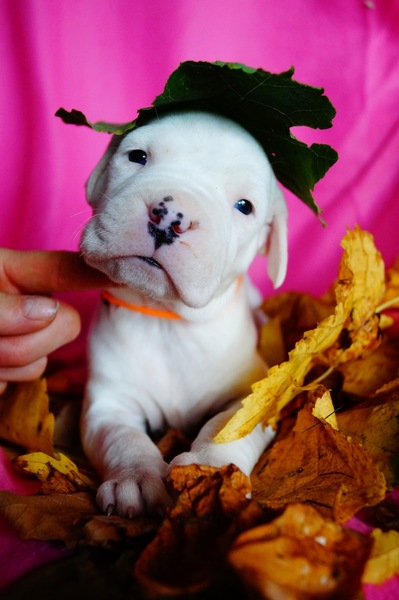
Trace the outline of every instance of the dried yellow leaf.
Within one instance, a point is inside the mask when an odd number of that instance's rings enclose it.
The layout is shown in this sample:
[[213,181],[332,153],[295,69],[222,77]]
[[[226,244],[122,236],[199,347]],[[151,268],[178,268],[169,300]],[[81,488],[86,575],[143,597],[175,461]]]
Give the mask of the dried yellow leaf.
[[371,534],[374,542],[369,559],[366,564],[362,577],[363,584],[380,584],[399,572],[399,532],[392,530],[385,533],[379,529],[375,529]]
[[336,366],[362,356],[365,350],[370,350],[378,347],[380,343],[379,328],[380,317],[374,313],[385,293],[385,268],[381,255],[376,249],[372,235],[356,227],[353,231],[349,231],[341,242],[344,252],[341,260],[335,292],[337,304],[342,303],[346,317],[346,321],[343,325],[341,337],[325,354],[323,358],[329,366]]
[[384,264],[380,254],[376,249],[371,235],[357,227],[352,231],[348,231],[342,242],[344,250],[339,269],[338,282],[335,289],[337,303],[333,314],[323,319],[315,329],[304,333],[302,338],[289,353],[287,361],[270,368],[266,378],[252,385],[252,393],[242,401],[243,406],[229,421],[214,439],[219,443],[229,442],[247,435],[260,422],[275,426],[279,419],[281,411],[301,390],[306,376],[315,364],[324,364],[330,368],[362,356],[365,351],[378,347],[380,343],[379,317],[374,313],[384,293],[385,287],[385,275]]
[[[345,301],[348,295],[344,288],[350,287],[354,302],[363,300],[366,296],[374,300],[377,304],[383,296],[385,291],[385,268],[383,260],[380,253],[376,248],[374,242],[373,237],[370,233],[363,231],[358,226],[352,231],[348,231],[341,243],[344,253],[340,264],[338,284],[335,289],[335,293],[337,301]],[[340,290],[344,290],[343,296],[340,298]]]
[[386,291],[384,296],[383,303],[384,303],[398,299],[398,301],[391,306],[399,308],[399,257],[390,268],[386,272]]
[[9,384],[0,399],[0,438],[23,447],[30,451],[41,451],[51,455],[53,454],[54,415],[49,410],[49,400],[45,379],[39,379],[34,381]]
[[333,429],[337,430],[339,429],[337,419],[330,392],[326,389],[321,397],[317,398],[315,405],[312,411],[313,416],[328,423]]
[[14,466],[25,472],[35,475],[42,483],[47,481],[54,471],[63,475],[77,487],[81,488],[96,487],[93,481],[80,472],[76,464],[62,453],[58,453],[56,457],[52,457],[42,452],[37,452],[16,457],[13,461]]

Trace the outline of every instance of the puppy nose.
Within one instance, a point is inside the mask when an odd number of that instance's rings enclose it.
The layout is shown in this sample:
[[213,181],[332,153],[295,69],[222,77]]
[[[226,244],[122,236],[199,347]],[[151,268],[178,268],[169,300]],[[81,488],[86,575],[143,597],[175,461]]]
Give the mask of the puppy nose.
[[149,206],[149,217],[151,222],[163,229],[169,227],[177,234],[185,233],[191,226],[191,220],[187,217],[185,215],[174,200],[173,196],[165,196],[161,201],[155,202]]

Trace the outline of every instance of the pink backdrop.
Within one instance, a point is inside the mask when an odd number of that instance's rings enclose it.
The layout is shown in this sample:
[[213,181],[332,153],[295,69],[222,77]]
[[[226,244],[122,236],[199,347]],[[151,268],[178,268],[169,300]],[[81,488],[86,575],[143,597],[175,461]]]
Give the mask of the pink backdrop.
[[[287,194],[290,212],[289,236],[290,252],[288,275],[284,288],[322,294],[334,279],[340,254],[339,243],[347,228],[357,224],[371,232],[388,265],[399,253],[397,233],[399,210],[399,168],[399,3],[395,0],[277,0],[33,0],[2,0],[0,7],[0,95],[2,192],[1,196],[0,245],[22,249],[76,249],[82,226],[89,215],[84,198],[84,182],[108,142],[108,135],[66,125],[53,116],[58,107],[81,109],[92,120],[127,121],[135,117],[137,108],[150,104],[172,71],[184,60],[235,61],[277,72],[295,65],[297,80],[324,88],[337,110],[333,128],[325,131],[297,131],[296,135],[305,141],[330,143],[341,155],[338,163],[315,189],[315,196],[328,224],[326,230],[299,200]],[[80,379],[85,334],[79,340],[56,354],[53,364],[67,363],[75,378]],[[97,295],[92,293],[68,296],[81,312],[85,323],[89,321]],[[258,258],[250,272],[265,294],[272,290],[266,279],[264,260]],[[29,549],[33,562],[44,560],[45,550]],[[1,540],[9,546],[12,535],[5,527]],[[15,576],[9,568],[3,575],[3,582]],[[3,487],[14,485],[4,474]]]

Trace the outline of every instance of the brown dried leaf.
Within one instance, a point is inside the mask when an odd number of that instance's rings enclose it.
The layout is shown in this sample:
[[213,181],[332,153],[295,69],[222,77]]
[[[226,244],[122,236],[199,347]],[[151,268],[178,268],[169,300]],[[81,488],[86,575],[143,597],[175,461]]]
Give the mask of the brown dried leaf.
[[316,510],[309,506],[296,504],[288,506],[283,514],[269,524],[262,525],[241,534],[234,543],[228,555],[229,562],[248,588],[267,600],[314,600],[322,598],[343,598],[350,600],[359,590],[361,573],[369,552],[370,544],[366,538],[335,523],[322,517]]
[[0,514],[18,533],[22,539],[32,539],[48,541],[56,540],[62,541],[69,547],[73,546],[83,538],[81,520],[98,512],[93,498],[88,494],[82,493],[66,495],[37,496],[23,496],[2,490],[0,494]]
[[360,396],[366,397],[374,393],[385,384],[399,376],[399,345],[385,338],[381,346],[357,360],[348,362],[338,367],[344,378],[343,390],[346,392]]
[[151,595],[193,593],[209,586],[221,570],[226,550],[226,546],[242,528],[259,521],[262,512],[259,507],[246,498],[251,486],[248,478],[232,465],[219,469],[197,465],[186,467],[177,467],[172,470],[171,482],[178,495],[175,506],[170,510],[156,537],[146,548],[136,564],[134,572],[139,581]]
[[[289,352],[302,337],[305,332],[315,328],[318,323],[333,313],[335,306],[335,299],[331,294],[320,299],[314,297],[309,294],[294,292],[285,292],[270,297],[264,301],[261,308],[269,320],[262,328],[260,334],[260,350],[269,367],[282,362],[286,360]],[[269,334],[272,328],[272,348],[269,347],[270,343]],[[273,339],[278,340],[274,345]]]
[[130,540],[156,531],[159,526],[159,520],[147,517],[139,517],[128,519],[117,516],[107,516],[100,514],[92,495],[84,492],[47,495],[23,496],[4,491],[0,493],[0,514],[18,533],[22,539],[34,539],[44,541],[60,541],[70,548],[85,545],[104,547],[127,544]]
[[259,341],[259,351],[269,368],[279,364],[285,361],[287,357],[287,351],[283,334],[281,322],[279,317],[268,318],[265,324],[263,324],[260,330]]
[[51,495],[70,494],[78,492],[78,491],[87,490],[87,486],[80,486],[75,484],[67,477],[55,469],[51,469],[51,472],[48,477],[46,481],[41,484],[40,492],[44,495]]
[[389,494],[384,500],[377,505],[372,507],[368,507],[359,512],[356,518],[372,527],[380,529],[384,531],[394,530],[399,532],[399,508],[398,501]]
[[39,379],[31,382],[23,382],[15,384],[9,384],[0,399],[0,438],[23,447],[30,451],[41,451],[53,456],[54,415],[49,410],[49,398],[47,394],[45,379]]
[[364,506],[376,504],[385,498],[386,488],[385,479],[362,447],[312,416],[312,403],[308,403],[299,413],[293,430],[281,440],[277,440],[263,455],[255,468],[251,477],[253,488],[252,497],[264,506],[274,509],[280,509],[290,503],[303,502],[317,507],[324,515],[342,524]]
[[368,400],[342,413],[336,413],[337,424],[340,430],[345,436],[350,436],[355,443],[361,443],[364,449],[371,458],[374,466],[384,474],[387,482],[390,486],[399,483],[399,467],[398,463],[399,449],[399,378],[380,388],[369,400]]
[[82,529],[84,536],[86,542],[93,546],[107,547],[111,547],[117,544],[127,544],[129,540],[154,532],[159,528],[160,523],[158,519],[143,516],[135,517],[131,519],[123,518],[116,515],[109,516],[101,515],[94,515],[84,524]]
[[157,442],[157,446],[163,457],[165,461],[169,463],[176,455],[189,450],[190,448],[190,441],[183,433],[178,430],[173,428],[169,428],[164,434]]

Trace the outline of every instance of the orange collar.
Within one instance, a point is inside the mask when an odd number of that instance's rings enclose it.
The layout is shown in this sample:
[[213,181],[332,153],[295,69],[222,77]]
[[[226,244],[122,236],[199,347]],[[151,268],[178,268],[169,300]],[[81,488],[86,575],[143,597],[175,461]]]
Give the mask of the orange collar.
[[[183,318],[178,314],[171,311],[166,310],[162,310],[144,305],[138,305],[130,303],[113,295],[107,290],[102,290],[101,295],[102,299],[106,302],[129,310],[141,313],[146,315],[163,319],[181,320]],[[242,282],[242,277],[239,277],[237,281],[237,291],[240,287]]]
[[138,312],[146,315],[160,318],[165,319],[173,319],[178,320],[183,318],[176,313],[166,310],[162,310],[143,305],[136,305],[123,300],[115,296],[108,291],[104,289],[101,293],[102,299],[109,303],[129,310]]

